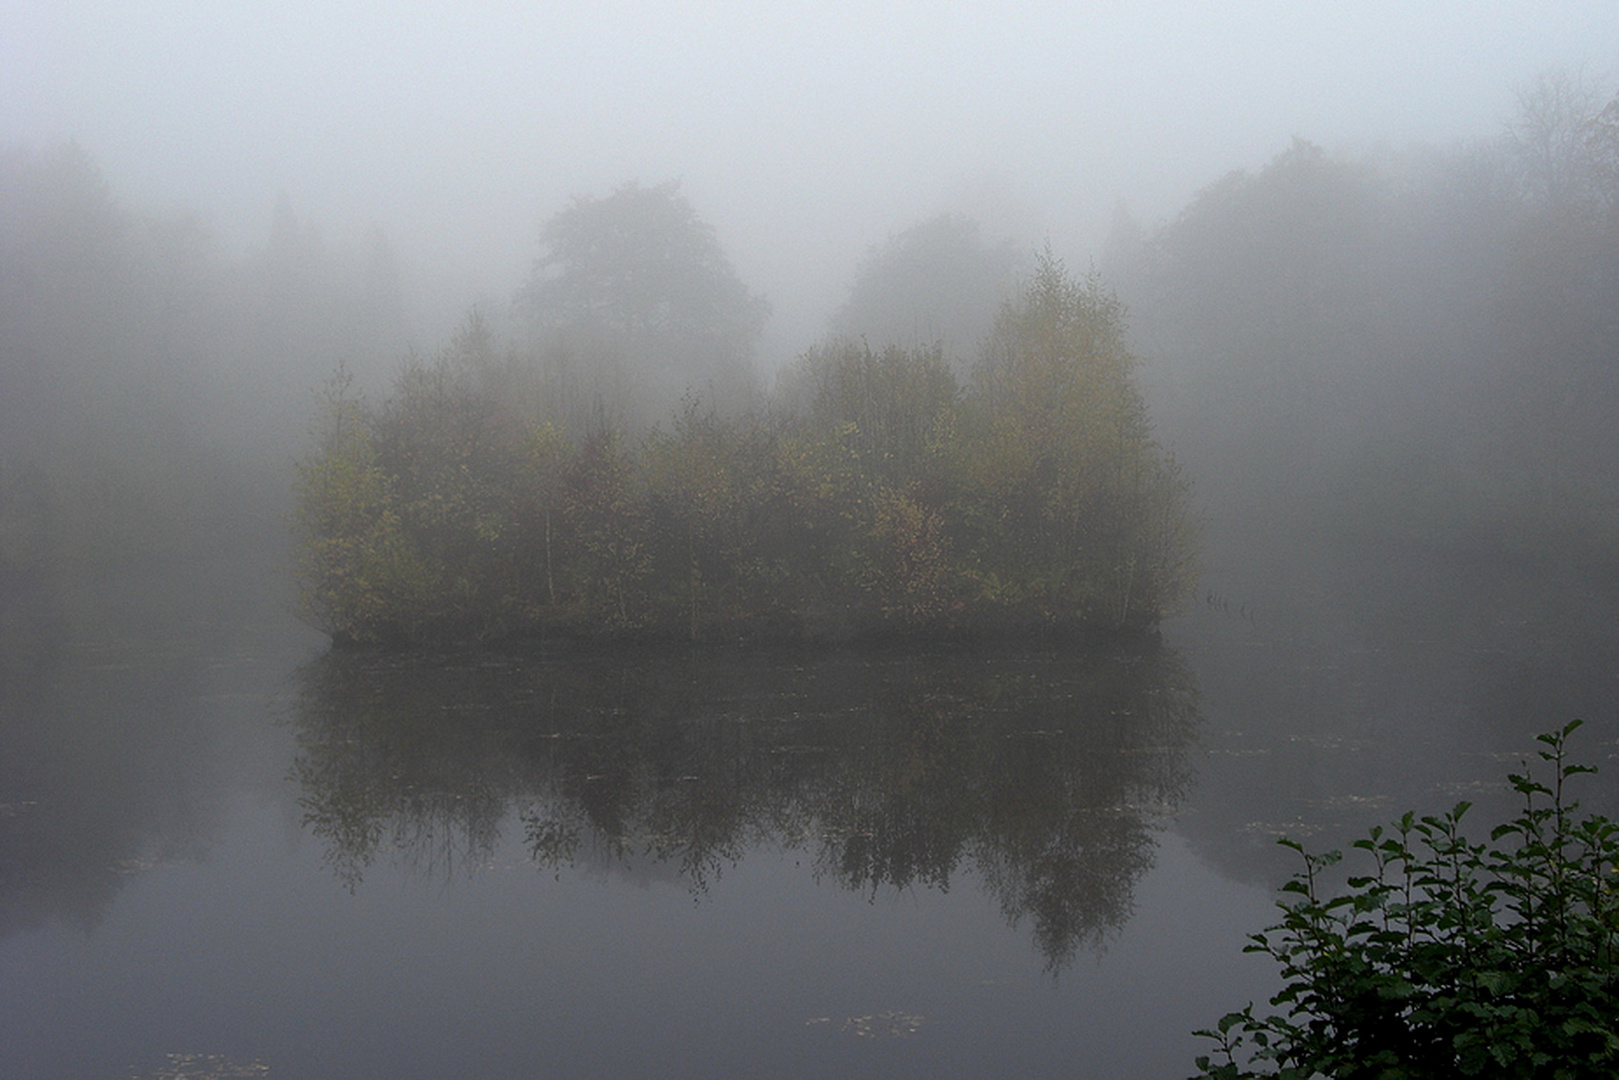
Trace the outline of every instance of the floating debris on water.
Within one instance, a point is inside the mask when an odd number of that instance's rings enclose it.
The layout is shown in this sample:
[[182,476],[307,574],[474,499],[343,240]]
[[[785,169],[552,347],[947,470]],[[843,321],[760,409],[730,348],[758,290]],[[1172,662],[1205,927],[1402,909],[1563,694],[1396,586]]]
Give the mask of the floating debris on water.
[[896,1011],[887,1011],[871,1015],[847,1018],[842,1028],[862,1038],[907,1037],[916,1033],[927,1021],[925,1017]]
[[212,1054],[170,1053],[165,1055],[166,1064],[153,1073],[131,1073],[131,1080],[248,1080],[269,1075],[270,1066],[255,1059],[246,1063],[238,1063],[222,1055]]

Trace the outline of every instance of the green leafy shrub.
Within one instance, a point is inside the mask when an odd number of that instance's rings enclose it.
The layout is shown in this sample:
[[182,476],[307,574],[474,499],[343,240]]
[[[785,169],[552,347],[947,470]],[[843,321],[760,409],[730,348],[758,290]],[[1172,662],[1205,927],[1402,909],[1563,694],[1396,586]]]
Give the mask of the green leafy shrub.
[[1578,804],[1565,799],[1565,780],[1597,770],[1566,761],[1566,740],[1581,725],[1578,720],[1539,738],[1552,775],[1543,783],[1525,770],[1508,778],[1525,803],[1517,818],[1492,830],[1490,843],[1471,842],[1460,832],[1466,801],[1444,815],[1419,818],[1410,813],[1351,845],[1371,860],[1370,873],[1349,877],[1347,892],[1329,896],[1320,879],[1341,854],[1310,855],[1295,841],[1282,842],[1302,854],[1305,868],[1284,887],[1283,921],[1252,937],[1248,951],[1264,953],[1279,963],[1286,985],[1270,1002],[1284,1011],[1260,1018],[1251,1006],[1223,1017],[1215,1029],[1197,1032],[1219,1044],[1217,1054],[1197,1057],[1198,1077],[1362,1078],[1509,1077],[1577,1078],[1619,1075],[1619,903],[1612,877],[1619,854],[1619,824],[1599,815],[1575,816]]

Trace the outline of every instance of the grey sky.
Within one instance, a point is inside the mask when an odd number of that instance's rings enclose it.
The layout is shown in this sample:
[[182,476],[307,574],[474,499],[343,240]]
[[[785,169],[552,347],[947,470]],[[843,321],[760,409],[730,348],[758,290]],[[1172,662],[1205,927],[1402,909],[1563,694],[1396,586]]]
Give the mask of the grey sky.
[[1089,260],[1119,199],[1148,224],[1176,211],[1195,189],[1233,167],[1260,165],[1298,133],[1334,149],[1449,141],[1491,134],[1510,109],[1513,87],[1549,66],[1582,66],[1608,84],[1619,61],[1619,2],[1401,2],[870,3],[616,3],[599,0],[511,4],[0,0],[0,142],[47,145],[73,137],[101,164],[119,193],[144,205],[197,209],[229,245],[260,241],[277,191],[334,237],[381,224],[408,263],[434,266],[497,301],[507,298],[534,254],[536,225],[574,193],[601,193],[623,180],[679,177],[697,210],[716,225],[745,279],[774,302],[773,354],[807,345],[867,246],[922,217],[953,208],[1031,243],[1046,239],[1072,260]]

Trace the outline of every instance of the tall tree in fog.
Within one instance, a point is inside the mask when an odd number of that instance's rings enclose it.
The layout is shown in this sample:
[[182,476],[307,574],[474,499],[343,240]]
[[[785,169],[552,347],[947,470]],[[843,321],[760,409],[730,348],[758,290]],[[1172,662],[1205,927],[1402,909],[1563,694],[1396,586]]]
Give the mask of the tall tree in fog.
[[1137,363],[1128,346],[1125,307],[1096,276],[1075,280],[1047,250],[1018,296],[1004,304],[976,366],[967,399],[967,426],[975,443],[968,468],[978,520],[998,522],[1000,534],[978,554],[991,574],[1007,575],[1016,566],[1056,594],[1106,611],[1106,618],[1127,624],[1142,608],[1161,611],[1172,606],[1190,584],[1193,546],[1186,509],[1187,487],[1176,463],[1158,445],[1133,373]]
[[1486,385],[1486,417],[1507,437],[1492,449],[1492,461],[1543,491],[1563,491],[1562,501],[1607,508],[1608,528],[1619,536],[1619,500],[1612,495],[1612,471],[1619,466],[1619,263],[1619,95],[1607,100],[1595,86],[1575,76],[1554,72],[1520,94],[1520,115],[1510,129],[1509,148],[1523,196],[1503,261],[1507,272],[1497,300],[1494,340],[1498,349]]
[[72,144],[52,152],[8,151],[0,155],[0,653],[9,658],[70,624],[83,631],[136,582],[148,583],[174,552],[193,561],[207,541],[197,524],[205,490],[219,478],[215,463],[199,451],[198,432],[211,331],[211,251],[190,221],[142,219],[122,208],[89,156]]
[[1546,207],[1561,207],[1580,202],[1605,202],[1613,195],[1609,187],[1615,160],[1615,127],[1619,125],[1619,99],[1605,112],[1605,96],[1596,84],[1576,71],[1556,70],[1544,73],[1517,93],[1517,113],[1508,126],[1508,140],[1525,196],[1531,204]]
[[1255,426],[1275,443],[1261,452],[1309,452],[1323,431],[1313,420],[1329,413],[1343,356],[1363,346],[1364,312],[1373,277],[1366,252],[1377,213],[1377,190],[1367,169],[1329,158],[1318,146],[1299,140],[1257,174],[1236,171],[1206,188],[1156,240],[1153,286],[1140,302],[1169,323],[1176,366],[1200,385],[1204,406],[1232,431]]
[[14,640],[40,641],[45,623],[90,635],[133,625],[150,634],[156,618],[199,614],[260,575],[243,575],[229,558],[275,558],[287,478],[284,454],[304,431],[310,391],[342,357],[356,363],[375,357],[387,332],[386,273],[377,270],[376,303],[361,304],[358,275],[299,229],[287,203],[278,208],[268,250],[245,263],[229,259],[189,216],[143,214],[122,204],[85,151],[69,146],[53,151],[0,150],[0,653]]
[[71,145],[43,155],[12,150],[0,158],[0,421],[0,446],[13,461],[48,452],[45,445],[65,435],[82,441],[85,426],[123,426],[150,407],[164,412],[167,422],[178,421],[172,389],[161,397],[152,391],[164,379],[189,386],[201,346],[193,317],[201,257],[194,228],[184,221],[140,221],[119,206],[99,170],[81,148]]
[[[1124,281],[1146,347],[1168,372],[1158,415],[1191,464],[1220,527],[1211,532],[1237,565],[1258,566],[1292,596],[1306,583],[1278,573],[1288,563],[1311,572],[1341,597],[1357,595],[1356,572],[1406,559],[1503,575],[1539,575],[1525,595],[1541,593],[1549,575],[1573,571],[1591,580],[1611,580],[1619,539],[1619,500],[1611,481],[1619,464],[1619,215],[1619,104],[1567,76],[1550,76],[1523,92],[1520,113],[1497,140],[1466,147],[1349,161],[1299,142],[1257,173],[1235,173],[1204,190],[1179,217],[1132,247]],[[1481,595],[1457,595],[1446,603],[1485,603]]]
[[861,265],[849,296],[832,322],[833,335],[864,340],[877,349],[889,344],[907,347],[938,345],[947,358],[971,357],[992,327],[1001,305],[1013,290],[1018,254],[1012,243],[989,244],[982,237],[978,224],[966,218],[946,213],[910,227],[872,249]]
[[730,404],[753,392],[755,377],[751,365],[770,307],[742,283],[711,226],[699,217],[674,180],[649,188],[630,182],[604,197],[580,196],[546,222],[539,236],[545,249],[519,299],[543,348],[564,353],[575,363],[621,368],[617,386],[641,397],[630,408],[641,419],[656,416],[690,390],[710,401]]
[[235,276],[238,292],[228,344],[233,398],[255,401],[254,415],[238,420],[260,444],[282,449],[299,438],[309,422],[311,392],[322,384],[340,362],[362,374],[392,362],[406,348],[406,320],[398,270],[386,235],[378,227],[354,247],[326,243],[313,223],[300,220],[289,197],[281,193],[273,206],[264,246],[251,254]]

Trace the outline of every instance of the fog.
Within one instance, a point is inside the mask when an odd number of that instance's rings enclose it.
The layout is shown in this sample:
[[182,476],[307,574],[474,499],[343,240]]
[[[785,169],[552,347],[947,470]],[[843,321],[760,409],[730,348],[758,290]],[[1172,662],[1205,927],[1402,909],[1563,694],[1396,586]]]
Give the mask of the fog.
[[571,196],[678,177],[749,283],[775,307],[762,354],[771,364],[788,360],[819,334],[863,251],[889,234],[940,212],[960,212],[1027,247],[1047,241],[1079,267],[1096,256],[1118,202],[1148,225],[1173,215],[1198,188],[1232,168],[1257,166],[1299,134],[1333,150],[1449,143],[1493,134],[1511,111],[1513,88],[1551,65],[1605,64],[1619,52],[1619,21],[1605,5],[1369,4],[1305,12],[1287,3],[1088,5],[886,5],[879,16],[856,4],[712,5],[561,3],[487,6],[476,14],[436,3],[374,9],[337,5],[16,3],[0,13],[0,141],[45,146],[75,139],[105,171],[121,198],[143,208],[188,211],[235,253],[263,245],[279,194],[330,240],[357,239],[379,226],[426,293],[418,343],[431,349],[467,303],[503,304],[536,254],[536,228]]
[[[1619,20],[1604,5],[1381,5],[1306,14],[1283,4],[1136,5],[1130,9],[891,6],[880,18],[837,6],[714,7],[695,15],[670,5],[515,6],[474,15],[431,5],[384,13],[334,7],[22,5],[0,12],[0,164],[4,164],[4,430],[9,570],[25,598],[12,612],[140,590],[142,559],[195,568],[202,548],[284,546],[293,459],[310,451],[315,392],[341,364],[380,402],[405,357],[435,358],[475,309],[493,351],[537,364],[569,431],[598,413],[645,426],[663,421],[687,390],[718,404],[751,401],[830,333],[880,348],[937,346],[965,378],[1000,306],[1043,250],[1122,297],[1157,437],[1186,467],[1205,521],[1203,596],[1300,596],[1365,555],[1324,557],[1319,541],[1515,551],[1600,567],[1613,524],[1612,333],[1614,73],[1599,65],[1619,52]],[[591,268],[591,231],[662,219],[706,285],[665,275],[662,299],[625,291],[605,323],[593,288],[613,288],[613,266]],[[197,603],[244,580],[225,560]]]
[[[1202,888],[1152,878],[1160,822],[1175,814],[1174,872],[1275,885],[1287,873],[1268,836],[1291,827],[1343,831],[1395,800],[1484,790],[1532,730],[1586,715],[1612,751],[1619,605],[1619,12],[1609,3],[954,5],[559,3],[503,6],[21,2],[0,7],[0,937],[109,917],[129,866],[199,857],[225,816],[230,758],[286,819],[359,867],[442,805],[482,806],[465,851],[489,858],[509,799],[578,781],[578,808],[601,813],[604,774],[657,778],[621,806],[710,805],[712,775],[790,767],[802,790],[883,773],[847,801],[881,804],[891,773],[910,821],[981,820],[998,810],[945,798],[997,762],[1003,723],[1030,760],[1091,759],[1083,693],[1014,708],[971,739],[935,738],[1009,694],[987,649],[985,683],[947,691],[965,654],[887,659],[897,675],[849,675],[872,658],[830,649],[802,673],[797,653],[654,654],[648,669],[560,651],[529,668],[458,653],[448,677],[420,654],[326,651],[328,644],[454,642],[586,625],[638,628],[628,580],[678,641],[733,642],[732,608],[796,616],[839,646],[855,639],[829,580],[882,616],[953,619],[962,599],[1122,596],[1113,630],[1147,631],[1091,673],[1059,644],[1017,687],[1128,678],[1128,702],[1097,707],[1121,761],[1152,748],[1165,772],[1148,784],[1128,768],[1097,790],[1128,833],[1103,917],[1069,938],[1097,942],[1127,924],[1133,888],[1196,907]],[[1016,367],[1039,284],[1091,314],[1100,375],[1062,397]],[[548,706],[643,726],[611,769],[547,743],[503,749]],[[871,831],[790,786],[736,782],[735,802],[857,842]],[[959,832],[929,850],[928,887],[970,880]],[[726,859],[743,862],[770,814],[721,816]],[[1041,579],[1052,491],[1066,497],[1061,574]],[[801,738],[806,681],[829,688],[822,713],[844,727]],[[1173,968],[1224,972],[1208,955],[1239,952],[1247,925]],[[860,741],[893,704],[892,755]],[[776,735],[751,735],[763,699],[783,704]],[[1025,762],[995,775],[1014,807],[1028,769]],[[711,723],[743,749],[721,753],[691,733]],[[1165,700],[1175,705],[1172,737],[1141,723]],[[351,787],[371,831],[341,834]],[[619,990],[606,985],[577,1007],[611,1015]],[[490,710],[489,724],[442,725],[461,706]],[[1116,590],[1049,594],[1086,574]],[[594,844],[629,844],[607,813]],[[642,885],[681,875],[640,863]]]
[[[75,581],[128,578],[88,551],[116,532],[129,550],[194,546],[206,535],[281,536],[290,460],[308,450],[313,394],[341,363],[379,400],[405,356],[436,357],[473,309],[502,348],[596,374],[570,391],[579,416],[617,394],[636,423],[656,424],[687,388],[716,402],[748,400],[831,333],[880,347],[940,345],[957,372],[968,372],[1000,305],[1043,250],[1122,297],[1159,440],[1182,457],[1211,521],[1205,550],[1216,588],[1242,592],[1224,555],[1297,530],[1342,538],[1348,523],[1382,522],[1375,539],[1515,537],[1532,548],[1552,521],[1587,555],[1608,536],[1611,372],[1612,100],[1619,20],[1606,5],[1378,5],[1304,13],[1287,4],[1165,4],[1113,8],[897,5],[875,18],[852,6],[543,5],[468,13],[431,4],[379,12],[337,6],[17,4],[0,13],[0,137],[6,176],[4,412],[13,567],[87,544]],[[591,296],[572,296],[565,224],[646,211],[683,223],[713,269],[708,298],[731,296],[730,329],[652,327],[669,312],[627,297],[607,340]]]

